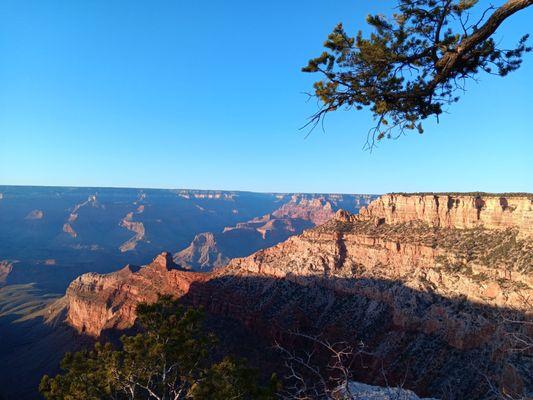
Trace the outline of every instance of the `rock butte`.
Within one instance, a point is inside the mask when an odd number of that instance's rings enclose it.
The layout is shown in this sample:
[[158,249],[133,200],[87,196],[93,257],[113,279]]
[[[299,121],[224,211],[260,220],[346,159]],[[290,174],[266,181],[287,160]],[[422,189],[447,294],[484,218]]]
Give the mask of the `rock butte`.
[[36,210],[32,210],[30,213],[29,212],[25,218],[27,220],[39,220],[43,218],[44,216],[44,214],[42,210],[34,209]]
[[84,274],[73,281],[67,290],[65,298],[68,304],[68,322],[81,332],[95,336],[99,335],[103,329],[110,328],[124,329],[132,326],[135,320],[135,307],[140,302],[154,302],[160,294],[170,294],[178,296],[187,293],[192,282],[200,282],[206,280],[208,275],[185,271],[179,268],[173,261],[171,253],[163,252],[154,259],[152,263],[142,268],[127,266],[116,272],[105,275],[93,273]]
[[[343,200],[342,196],[329,195],[324,197],[320,196],[311,198],[304,195],[293,195],[290,200],[271,213],[244,222],[240,222],[233,226],[225,227],[221,233],[205,232],[197,234],[189,246],[173,255],[175,262],[187,269],[191,269],[199,271],[207,271],[225,266],[231,258],[247,256],[260,249],[274,245],[285,240],[290,236],[300,233],[305,229],[321,224],[332,218],[338,208],[336,201]],[[364,201],[365,197],[371,198],[371,196],[360,196],[359,201]],[[360,203],[354,205],[360,207]]]
[[532,198],[527,196],[426,195],[386,195],[374,201],[357,215],[340,210],[333,219],[275,246],[255,253],[248,257],[231,260],[226,267],[211,273],[197,273],[180,270],[168,253],[159,254],[150,265],[139,268],[128,267],[108,275],[86,274],[72,282],[63,301],[67,306],[67,322],[81,332],[97,337],[105,329],[124,329],[134,325],[136,305],[142,301],[155,301],[158,293],[175,295],[187,303],[204,306],[208,312],[237,319],[260,335],[272,338],[289,329],[316,330],[338,337],[362,340],[374,349],[373,359],[361,374],[362,379],[371,380],[378,376],[383,365],[406,375],[411,388],[429,394],[442,393],[448,386],[465,398],[475,398],[482,384],[478,372],[464,367],[465,360],[472,359],[490,369],[503,386],[515,389],[532,386],[531,375],[519,357],[513,364],[503,364],[501,312],[517,317],[531,318],[533,247],[531,238]]

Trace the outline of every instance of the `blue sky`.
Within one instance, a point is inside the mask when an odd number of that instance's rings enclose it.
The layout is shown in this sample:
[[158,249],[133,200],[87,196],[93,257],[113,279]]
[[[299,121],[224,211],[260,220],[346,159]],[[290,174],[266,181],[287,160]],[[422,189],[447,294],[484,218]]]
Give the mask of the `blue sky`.
[[[373,120],[368,112],[339,112],[326,120],[326,134],[318,130],[306,139],[298,129],[317,108],[302,93],[310,89],[314,76],[299,72],[308,59],[322,52],[321,43],[336,23],[342,20],[350,31],[365,27],[364,18],[369,12],[389,13],[395,1],[326,0],[215,1],[3,0],[0,5],[0,184],[232,189],[259,191],[380,193],[394,191],[533,191],[533,130],[531,123],[533,96],[533,55],[527,55],[522,68],[505,79],[483,75],[479,83],[469,82],[467,94],[439,122],[428,121],[424,135],[413,134],[396,141],[383,142],[372,154],[362,150],[365,135]],[[528,9],[507,20],[496,37],[504,44],[516,43],[520,35],[530,31],[533,9]]]

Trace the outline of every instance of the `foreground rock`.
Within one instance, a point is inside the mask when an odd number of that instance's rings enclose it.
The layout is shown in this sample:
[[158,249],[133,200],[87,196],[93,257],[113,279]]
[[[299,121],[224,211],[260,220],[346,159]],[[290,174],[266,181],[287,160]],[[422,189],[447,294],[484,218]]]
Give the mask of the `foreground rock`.
[[156,257],[152,263],[141,268],[131,266],[127,266],[117,272],[106,275],[101,275],[93,273],[85,274],[73,281],[67,290],[65,298],[68,302],[68,310],[67,321],[81,333],[97,337],[103,330],[112,328],[123,329],[131,327],[134,323],[136,318],[135,311],[137,304],[141,302],[155,302],[159,295],[168,294],[180,296],[188,292],[192,282],[201,282],[208,278],[205,275],[183,271],[173,262],[171,254],[164,252]]
[[393,388],[373,386],[357,382],[352,382],[348,385],[350,400],[435,400],[437,399],[421,398],[411,391],[400,388]]
[[[146,267],[136,269],[129,267],[109,275],[86,274],[72,283],[66,296],[69,323],[81,332],[97,336],[105,329],[131,327],[135,319],[135,305],[140,301],[154,301],[158,293],[168,293],[182,298],[185,303],[204,306],[209,313],[234,318],[262,337],[287,340],[286,331],[295,330],[324,334],[331,338],[365,344],[370,355],[361,359],[359,365],[354,367],[356,379],[379,385],[398,384],[405,381],[407,387],[421,394],[450,399],[483,398],[488,392],[487,380],[510,393],[532,393],[532,356],[526,351],[509,351],[518,344],[509,342],[513,338],[531,337],[526,321],[531,319],[533,245],[528,226],[532,212],[530,197],[509,200],[505,210],[475,207],[476,201],[494,205],[501,197],[459,196],[466,217],[437,212],[426,204],[422,211],[415,206],[427,201],[436,204],[425,196],[385,196],[372,203],[358,215],[338,211],[333,219],[273,247],[260,251],[246,258],[234,259],[225,268],[206,274],[181,271],[172,262],[169,254],[164,253]],[[438,204],[442,204],[442,197],[457,200],[455,196],[439,196]],[[517,212],[521,217],[508,217],[506,213]]]

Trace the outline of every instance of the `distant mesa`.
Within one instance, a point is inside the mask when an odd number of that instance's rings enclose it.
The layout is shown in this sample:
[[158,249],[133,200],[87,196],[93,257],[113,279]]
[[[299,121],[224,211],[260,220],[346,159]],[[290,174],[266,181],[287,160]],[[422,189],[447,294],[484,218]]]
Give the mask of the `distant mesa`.
[[219,268],[225,266],[230,259],[222,253],[217,244],[214,233],[209,232],[197,234],[189,246],[175,255],[174,260],[181,266],[186,269],[197,270],[209,270]]
[[70,223],[65,223],[63,226],[63,232],[67,233],[69,235],[73,238],[75,238],[77,237],[77,233],[76,232],[72,227]]
[[218,199],[231,200],[236,197],[236,193],[232,192],[214,191],[192,190],[178,190],[178,196],[187,199]]
[[6,283],[7,279],[13,268],[13,262],[7,260],[3,260],[1,261],[0,262],[0,287],[4,284]]
[[33,210],[29,213],[26,215],[25,219],[28,220],[39,220],[43,218],[44,216],[44,212],[41,210],[36,209],[34,210]]
[[[127,229],[135,234],[134,236],[122,244],[119,248],[122,253],[135,250],[138,242],[145,240],[145,228],[142,222],[133,221],[134,216],[134,212],[129,212],[121,221],[119,224],[122,227]],[[144,212],[144,205],[139,205],[136,210],[136,214],[140,214]]]

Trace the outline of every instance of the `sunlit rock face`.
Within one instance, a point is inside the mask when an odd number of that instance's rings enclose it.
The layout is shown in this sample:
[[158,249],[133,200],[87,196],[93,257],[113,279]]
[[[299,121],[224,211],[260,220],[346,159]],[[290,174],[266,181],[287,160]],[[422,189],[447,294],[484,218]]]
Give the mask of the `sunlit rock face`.
[[187,269],[199,271],[208,271],[225,266],[233,258],[247,256],[261,249],[272,246],[285,240],[291,236],[299,234],[306,229],[322,224],[331,219],[341,207],[348,207],[351,211],[356,211],[376,197],[371,195],[319,195],[296,194],[291,196],[289,200],[271,213],[226,227],[220,232],[205,232],[197,234],[189,246],[175,254],[174,259],[177,263]]
[[160,254],[149,264],[140,268],[129,265],[114,273],[103,275],[92,273],[84,274],[72,282],[67,290],[65,297],[68,304],[67,322],[77,328],[79,332],[93,336],[97,336],[105,329],[124,329],[132,326],[136,318],[136,305],[141,302],[154,302],[159,295],[170,294],[178,297],[188,292],[191,282],[200,282],[208,278],[203,275],[183,271],[173,261],[170,253],[165,252]]
[[389,194],[381,197],[369,205],[366,209],[362,210],[361,214],[385,219],[388,224],[417,220],[425,222],[435,227],[466,229],[482,226],[487,229],[502,229],[513,228],[518,229],[521,234],[528,235],[533,234],[533,195],[523,195],[503,194],[498,196],[481,194],[477,195],[435,194],[409,195],[397,194]]
[[386,387],[372,386],[357,382],[349,382],[347,390],[344,391],[347,399],[353,400],[436,400],[438,399],[421,398],[411,391],[402,388],[392,387]]
[[[523,352],[508,360],[508,329],[518,329],[521,334],[527,334],[527,324],[511,328],[502,319],[527,320],[531,317],[533,244],[524,221],[530,220],[531,210],[527,208],[528,196],[508,202],[521,217],[504,217],[501,209],[482,208],[478,220],[472,221],[470,206],[465,208],[464,217],[442,215],[434,209],[410,207],[426,197],[401,195],[401,202],[395,197],[385,196],[373,202],[358,215],[339,210],[328,222],[246,257],[232,259],[226,267],[207,273],[183,271],[173,263],[168,253],[164,253],[147,266],[136,269],[128,268],[109,275],[85,274],[70,285],[66,297],[69,323],[81,332],[96,336],[104,329],[131,327],[135,320],[135,305],[141,301],[154,301],[159,293],[168,293],[180,298],[186,303],[204,307],[209,313],[236,319],[256,334],[268,338],[282,338],[288,330],[321,332],[334,338],[365,343],[373,354],[356,372],[359,380],[382,385],[383,368],[391,382],[405,381],[417,393],[442,398],[478,398],[486,388],[477,371],[470,367],[472,362],[481,366],[500,385],[516,391],[532,388],[529,357]],[[461,196],[462,203],[475,205],[476,196]],[[485,197],[484,204],[499,204],[500,197]],[[387,204],[395,198],[394,212]]]
[[7,280],[8,276],[12,270],[13,266],[12,262],[8,260],[1,260],[0,263],[0,287],[5,284],[6,280]]

